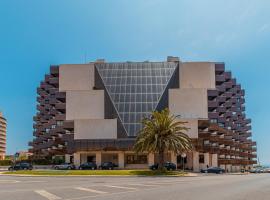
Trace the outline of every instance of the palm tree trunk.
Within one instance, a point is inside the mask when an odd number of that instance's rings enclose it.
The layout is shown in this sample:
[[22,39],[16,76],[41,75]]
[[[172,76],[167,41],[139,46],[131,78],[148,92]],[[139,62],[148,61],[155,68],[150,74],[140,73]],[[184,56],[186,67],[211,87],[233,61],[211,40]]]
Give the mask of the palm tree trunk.
[[163,170],[164,164],[164,151],[160,151],[159,153],[159,157],[158,168],[159,170]]

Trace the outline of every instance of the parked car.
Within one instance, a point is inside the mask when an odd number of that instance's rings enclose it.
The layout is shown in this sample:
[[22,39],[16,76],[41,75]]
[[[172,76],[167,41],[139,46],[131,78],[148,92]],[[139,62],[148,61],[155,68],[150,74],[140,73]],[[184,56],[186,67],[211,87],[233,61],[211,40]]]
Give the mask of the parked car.
[[9,171],[18,170],[32,170],[33,168],[33,167],[30,163],[24,162],[20,162],[22,163],[17,163],[13,165],[8,168]]
[[97,165],[95,163],[91,162],[87,162],[82,164],[79,166],[80,171],[81,170],[87,170],[88,169],[93,170],[97,169]]
[[206,169],[202,169],[201,172],[202,173],[212,173],[221,174],[225,172],[225,170],[219,167],[210,167]]
[[105,170],[113,170],[116,166],[117,168],[117,165],[111,162],[103,162],[99,167],[100,169]]
[[265,172],[263,168],[254,168],[248,171],[251,173],[264,173]]
[[[165,164],[164,162],[164,168],[165,168],[170,171],[175,170],[176,170],[176,165],[175,164],[170,162],[166,162]],[[151,165],[149,168],[152,170],[157,170],[159,165],[157,164],[153,164],[155,165]]]
[[62,163],[64,164],[55,165],[54,168],[56,170],[72,170],[76,169],[75,165],[70,163]]
[[264,171],[264,173],[270,173],[270,168],[265,168]]

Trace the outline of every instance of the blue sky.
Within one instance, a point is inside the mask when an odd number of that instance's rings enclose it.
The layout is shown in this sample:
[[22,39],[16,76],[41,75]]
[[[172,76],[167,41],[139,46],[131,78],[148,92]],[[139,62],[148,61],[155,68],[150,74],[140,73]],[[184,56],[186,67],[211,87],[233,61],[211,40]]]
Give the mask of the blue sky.
[[270,52],[270,1],[226,0],[222,1],[206,0],[202,1],[190,0],[139,0],[135,1],[129,0],[75,0],[0,0],[0,108],[8,120],[8,127],[7,150],[9,154],[19,150],[27,149],[27,142],[32,139],[32,118],[35,113],[36,99],[36,88],[49,69],[49,64],[78,63],[83,63],[100,58],[104,58],[109,61],[165,60],[167,55],[179,56],[183,61],[225,61],[227,70],[232,70],[233,74],[246,90],[246,107],[248,117],[252,118],[253,138],[258,142],[258,153],[261,162],[270,164],[270,135],[268,130],[270,107],[269,77],[270,71],[268,64]]

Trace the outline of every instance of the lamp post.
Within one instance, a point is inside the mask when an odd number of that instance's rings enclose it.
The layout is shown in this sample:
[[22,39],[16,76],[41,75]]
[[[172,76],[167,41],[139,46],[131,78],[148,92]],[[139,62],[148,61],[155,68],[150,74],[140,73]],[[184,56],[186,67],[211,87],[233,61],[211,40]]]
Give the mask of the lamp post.
[[186,153],[182,153],[181,155],[183,166],[183,172],[184,170],[184,160],[186,157],[187,156]]

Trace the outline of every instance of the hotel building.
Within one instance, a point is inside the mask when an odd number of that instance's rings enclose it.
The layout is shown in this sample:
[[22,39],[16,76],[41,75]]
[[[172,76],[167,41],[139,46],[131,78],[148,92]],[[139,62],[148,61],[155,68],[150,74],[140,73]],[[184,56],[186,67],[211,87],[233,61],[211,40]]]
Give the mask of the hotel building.
[[5,159],[6,149],[6,131],[7,125],[6,120],[3,116],[2,112],[0,112],[0,160],[1,160]]
[[225,70],[225,64],[213,62],[182,62],[176,57],[168,57],[166,62],[134,62],[108,63],[103,60],[99,60],[86,64],[67,64],[56,66],[51,66],[50,71],[37,89],[37,113],[34,117],[34,140],[30,142],[31,150],[36,158],[49,158],[61,155],[68,162],[73,162],[77,165],[84,162],[91,161],[100,164],[106,161],[112,161],[121,168],[145,168],[152,164],[157,162],[157,155],[151,154],[136,155],[133,151],[133,147],[136,136],[142,127],[141,122],[142,118],[149,116],[152,111],[167,108],[175,115],[180,115],[179,120],[188,122],[186,126],[190,128],[187,133],[192,139],[195,148],[193,152],[188,152],[186,158],[182,159],[180,155],[175,155],[170,152],[166,152],[166,160],[191,170],[197,171],[208,166],[219,166],[229,171],[238,171],[242,168],[248,168],[256,163],[256,142],[251,140],[251,120],[245,117],[245,92],[230,72]]

